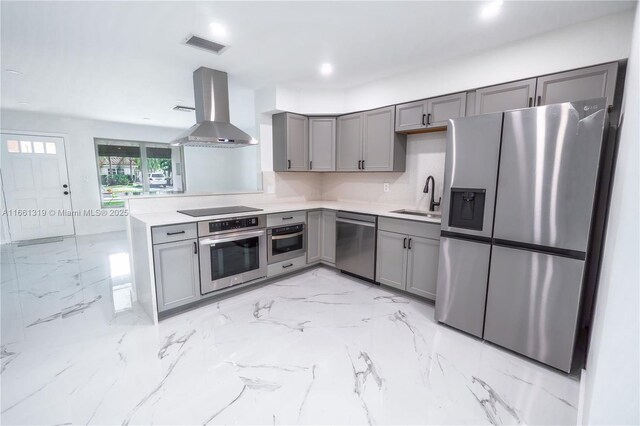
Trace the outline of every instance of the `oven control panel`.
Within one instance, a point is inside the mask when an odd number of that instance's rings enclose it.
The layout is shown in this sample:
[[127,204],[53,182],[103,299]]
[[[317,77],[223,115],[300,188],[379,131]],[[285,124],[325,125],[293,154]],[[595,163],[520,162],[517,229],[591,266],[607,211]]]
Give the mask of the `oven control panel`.
[[246,217],[248,218],[243,218],[224,220],[217,221],[213,222],[209,222],[209,232],[214,233],[238,229],[242,229],[256,227],[259,225],[259,217]]
[[301,232],[302,230],[303,232],[305,224],[299,224],[295,225],[292,225],[274,228],[270,230],[272,235],[283,235]]

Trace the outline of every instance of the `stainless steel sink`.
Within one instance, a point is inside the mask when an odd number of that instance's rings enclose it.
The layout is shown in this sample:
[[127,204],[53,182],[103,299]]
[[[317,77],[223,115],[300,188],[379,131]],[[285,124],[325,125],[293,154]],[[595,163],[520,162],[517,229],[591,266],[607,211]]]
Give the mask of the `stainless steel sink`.
[[440,219],[441,217],[441,212],[433,212],[414,210],[403,209],[399,210],[391,211],[391,213],[397,213],[402,214],[419,216],[436,219]]

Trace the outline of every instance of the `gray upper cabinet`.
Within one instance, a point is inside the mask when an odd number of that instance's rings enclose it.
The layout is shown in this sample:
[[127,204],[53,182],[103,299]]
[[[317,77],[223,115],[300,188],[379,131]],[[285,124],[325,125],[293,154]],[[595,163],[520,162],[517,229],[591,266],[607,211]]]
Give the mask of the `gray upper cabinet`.
[[406,162],[406,136],[394,132],[395,115],[395,107],[391,106],[374,110],[337,117],[337,171],[404,171]]
[[364,112],[364,128],[363,143],[362,170],[367,171],[405,171],[406,147],[406,137],[395,133],[394,129],[395,115],[395,106],[383,108]]
[[307,117],[290,113],[282,113],[273,115],[273,163],[274,171],[308,171],[309,154],[308,151],[309,144],[308,140],[309,136],[309,120]]
[[466,112],[466,92],[465,92],[429,99],[427,101],[427,116],[426,118],[427,128],[447,126],[449,119],[464,117]]
[[321,230],[322,220],[322,210],[316,210],[307,212],[307,263],[309,264],[317,262],[321,260],[322,240]]
[[396,105],[396,113],[395,132],[409,132],[426,128],[427,112],[427,100],[422,100],[399,105]]
[[377,240],[377,260],[376,269],[377,281],[383,284],[405,290],[407,253],[406,247],[407,239],[406,235],[379,230]]
[[408,256],[406,290],[414,294],[430,299],[435,300],[436,294],[439,253],[439,240],[409,236],[408,247]]
[[583,100],[602,97],[607,97],[607,105],[612,105],[613,103],[618,64],[616,62],[607,64],[539,77],[537,80],[536,101],[536,105],[544,105]]
[[330,118],[321,117],[314,118],[309,118],[309,170],[314,171],[336,171],[336,118]]
[[197,239],[191,239],[180,241],[153,245],[155,275],[158,310],[160,312],[200,300],[200,282]]
[[326,263],[335,264],[336,250],[336,211],[324,210],[322,212],[322,218],[321,235],[322,239],[321,250],[321,260]]
[[476,90],[475,105],[475,113],[477,115],[530,107],[533,106],[536,86],[536,78],[525,80],[483,88]]
[[356,113],[343,116],[337,118],[337,126],[336,171],[357,171],[360,169],[362,157],[362,129],[363,113]]

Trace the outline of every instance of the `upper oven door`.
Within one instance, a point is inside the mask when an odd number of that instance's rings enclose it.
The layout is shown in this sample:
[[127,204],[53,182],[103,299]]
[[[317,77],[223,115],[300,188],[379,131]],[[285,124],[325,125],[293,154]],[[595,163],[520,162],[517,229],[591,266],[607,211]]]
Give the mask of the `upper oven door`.
[[201,290],[203,294],[246,282],[266,276],[266,234],[264,230],[259,231],[243,232],[228,234],[218,237],[201,238],[199,242],[200,246],[200,262]]
[[287,226],[269,229],[268,234],[269,238],[268,263],[273,263],[289,259],[300,256],[306,252],[306,232],[304,224],[296,224]]

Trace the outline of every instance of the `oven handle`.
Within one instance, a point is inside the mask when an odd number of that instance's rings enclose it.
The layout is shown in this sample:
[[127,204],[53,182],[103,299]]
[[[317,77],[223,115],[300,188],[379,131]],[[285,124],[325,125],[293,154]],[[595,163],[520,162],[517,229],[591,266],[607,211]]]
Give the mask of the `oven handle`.
[[265,235],[264,231],[256,231],[254,232],[249,232],[238,234],[233,235],[235,236],[230,236],[226,238],[212,239],[209,238],[200,240],[199,245],[211,245],[219,243],[235,241],[242,240],[248,238]]
[[300,231],[292,234],[287,234],[275,236],[271,236],[271,239],[274,240],[280,240],[284,239],[289,238],[300,236],[304,234],[304,231]]

